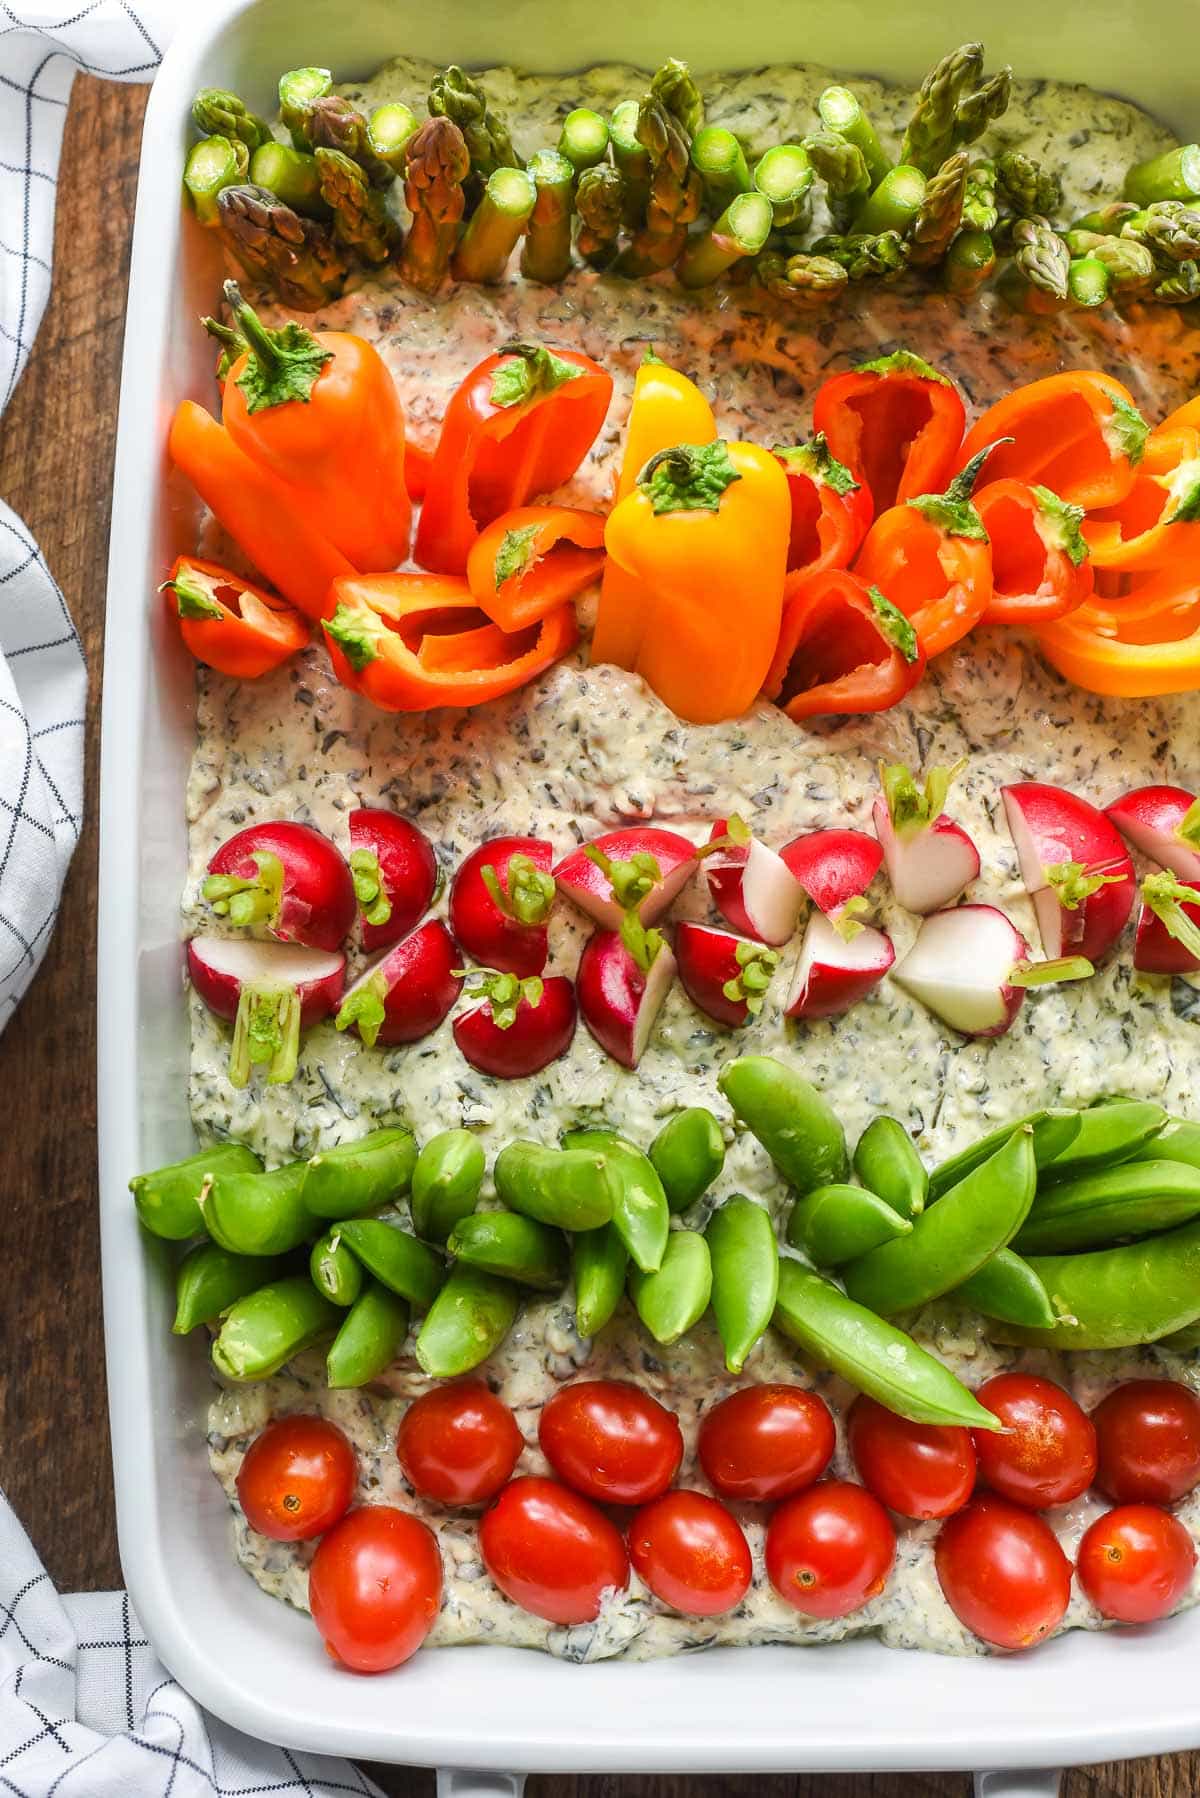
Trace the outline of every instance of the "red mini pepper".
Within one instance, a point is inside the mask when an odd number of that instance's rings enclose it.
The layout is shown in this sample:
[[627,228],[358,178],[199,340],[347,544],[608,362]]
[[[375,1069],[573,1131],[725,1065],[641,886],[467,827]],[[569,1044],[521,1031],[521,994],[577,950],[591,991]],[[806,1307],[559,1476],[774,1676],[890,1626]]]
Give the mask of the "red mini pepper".
[[420,566],[439,573],[463,574],[476,536],[498,517],[560,487],[575,473],[603,425],[612,393],[612,379],[591,359],[574,350],[553,350],[527,343],[511,343],[479,364],[459,387],[450,401],[429,473],[414,555]]
[[235,678],[255,678],[281,665],[309,642],[311,628],[303,615],[277,595],[272,594],[218,564],[190,556],[179,556],[163,586],[187,649],[198,661]]
[[956,387],[921,358],[903,349],[826,380],[815,397],[813,419],[815,431],[824,435],[832,452],[869,489],[876,515],[899,502],[944,488],[954,467],[965,427],[965,407]]
[[821,715],[875,712],[888,709],[908,694],[922,676],[926,660],[914,627],[880,591],[846,570],[828,569],[812,574],[790,577],[778,647],[763,689],[795,720]]
[[791,530],[787,565],[789,573],[802,572],[813,573],[829,567],[848,567],[859,549],[874,514],[870,491],[831,453],[826,438],[818,432],[809,443],[795,447],[776,446],[774,452],[787,474],[791,506]]
[[991,542],[993,593],[981,623],[1000,625],[1042,624],[1066,615],[1086,600],[1093,590],[1094,573],[1080,526],[1084,516],[1081,507],[1067,505],[1047,488],[1007,478],[984,486],[974,502]]
[[531,506],[503,514],[480,535],[471,549],[467,566],[468,583],[479,607],[507,633],[537,622],[568,599],[572,599],[599,578],[604,562],[604,518],[597,514],[562,506]]

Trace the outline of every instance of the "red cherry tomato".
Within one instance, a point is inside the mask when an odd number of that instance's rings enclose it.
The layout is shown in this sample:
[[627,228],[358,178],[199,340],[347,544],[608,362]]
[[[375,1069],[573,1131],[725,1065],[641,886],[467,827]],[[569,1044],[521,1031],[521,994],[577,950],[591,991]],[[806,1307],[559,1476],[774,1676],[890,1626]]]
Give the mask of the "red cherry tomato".
[[1048,1525],[1027,1509],[991,1494],[980,1497],[945,1522],[940,1530],[935,1551],[935,1565],[943,1593],[959,1620],[973,1633],[997,1647],[1014,1650],[1034,1646],[1055,1628],[1066,1611],[1070,1596],[1071,1564]]
[[1106,1618],[1125,1623],[1148,1623],[1160,1619],[1174,1609],[1190,1585],[1197,1558],[1192,1536],[1176,1517],[1153,1505],[1133,1504],[1112,1509],[1089,1527],[1080,1545],[1075,1569],[1085,1593]]
[[722,1496],[741,1501],[772,1502],[804,1490],[820,1476],[832,1457],[837,1436],[830,1410],[816,1394],[796,1385],[762,1384],[742,1388],[717,1404],[700,1422],[697,1454],[706,1477]]
[[639,1387],[626,1382],[600,1380],[575,1382],[558,1390],[543,1408],[538,1428],[541,1449],[559,1477],[582,1494],[603,1503],[641,1505],[663,1493],[676,1475],[683,1455],[683,1439],[676,1417]]
[[590,1502],[554,1480],[526,1476],[510,1483],[480,1521],[479,1537],[483,1560],[495,1584],[512,1602],[552,1623],[571,1625],[595,1620],[605,1591],[626,1587],[630,1568],[625,1545],[614,1525]]
[[730,1512],[718,1501],[700,1492],[678,1489],[665,1493],[637,1512],[629,1529],[629,1552],[635,1570],[656,1597],[680,1612],[707,1617],[729,1611],[741,1601],[750,1585],[753,1573],[752,1556],[744,1533]]
[[271,1421],[250,1445],[236,1477],[238,1497],[251,1528],[275,1540],[294,1541],[322,1535],[348,1511],[357,1478],[356,1455],[347,1437],[335,1424],[317,1415],[293,1415]]
[[1171,1503],[1191,1492],[1200,1481],[1200,1398],[1181,1383],[1167,1380],[1138,1380],[1124,1383],[1107,1396],[1092,1414],[1099,1445],[1099,1464],[1095,1482],[1117,1503]]
[[848,1416],[848,1437],[851,1454],[864,1485],[887,1507],[911,1518],[926,1519],[946,1517],[966,1505],[975,1485],[976,1459],[969,1430],[958,1426],[921,1425],[900,1417],[872,1399],[862,1395],[854,1401]]
[[309,1602],[314,1620],[332,1656],[357,1672],[380,1672],[403,1663],[420,1647],[437,1618],[442,1592],[442,1563],[436,1538],[424,1523],[405,1511],[386,1505],[367,1505],[350,1512],[319,1544],[309,1572]]
[[432,1389],[411,1404],[400,1422],[396,1447],[402,1473],[416,1492],[448,1506],[467,1506],[489,1501],[508,1482],[525,1444],[512,1412],[481,1380],[465,1380]]
[[978,1389],[977,1399],[1003,1422],[1006,1434],[976,1430],[974,1440],[981,1478],[989,1487],[1013,1502],[1038,1511],[1071,1500],[1091,1486],[1097,1466],[1096,1433],[1090,1420],[1070,1395],[1054,1382],[1032,1375],[1013,1373],[995,1376]]
[[861,1486],[842,1481],[822,1481],[781,1504],[771,1517],[766,1535],[766,1565],[770,1581],[782,1598],[807,1615],[824,1618],[841,1617],[859,1609],[884,1589],[895,1558],[895,1533],[884,1506]]

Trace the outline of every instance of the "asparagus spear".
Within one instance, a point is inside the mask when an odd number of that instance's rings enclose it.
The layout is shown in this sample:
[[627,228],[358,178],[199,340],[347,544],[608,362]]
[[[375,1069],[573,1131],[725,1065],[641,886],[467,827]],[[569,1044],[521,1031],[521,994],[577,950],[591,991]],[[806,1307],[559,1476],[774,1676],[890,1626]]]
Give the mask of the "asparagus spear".
[[186,160],[183,179],[185,191],[198,221],[206,227],[215,227],[220,223],[217,201],[223,188],[245,181],[249,166],[249,153],[244,141],[213,134],[191,147]]
[[867,198],[852,223],[855,234],[875,235],[884,232],[908,232],[919,213],[926,194],[926,177],[916,166],[902,163],[890,171]]
[[771,201],[776,228],[784,230],[801,223],[807,218],[810,192],[813,180],[813,168],[803,144],[785,143],[769,149],[756,163],[753,173],[754,187]]
[[768,251],[757,258],[756,271],[760,283],[776,297],[803,307],[814,309],[830,302],[844,290],[849,278],[846,269],[838,262],[827,256],[805,253],[797,253],[787,257],[776,251]]
[[1200,209],[1190,208],[1180,201],[1165,201],[1152,203],[1142,214],[1135,215],[1122,226],[1122,236],[1144,243],[1159,262],[1182,262],[1200,257]]
[[948,248],[943,263],[943,276],[947,290],[960,295],[967,295],[977,290],[995,271],[997,258],[992,238],[987,232],[973,229],[959,231]]
[[1060,309],[1068,300],[1068,278],[1071,258],[1065,242],[1044,217],[1018,219],[1013,228],[1014,257],[1002,280],[1005,295],[1018,311],[1047,312]]
[[1048,219],[1060,208],[1062,200],[1061,182],[1056,174],[1045,170],[1033,159],[1019,151],[1003,151],[996,158],[997,180],[999,191],[1019,216],[1027,218],[1038,216]]
[[317,165],[314,156],[273,140],[255,150],[249,166],[249,176],[254,185],[268,189],[292,209],[313,217],[328,218],[329,212],[321,196]]
[[330,70],[311,66],[291,70],[282,75],[279,82],[279,107],[281,117],[291,136],[294,147],[307,152],[313,148],[307,129],[307,115],[311,104],[332,92],[332,74]]
[[703,191],[701,181],[690,162],[690,143],[674,116],[666,110],[653,95],[648,94],[640,104],[637,130],[638,140],[650,155],[651,175],[644,222],[613,267],[624,276],[639,277],[665,269],[674,263],[686,244],[687,227],[699,214]]
[[1138,214],[1142,209],[1132,202],[1118,200],[1083,215],[1075,221],[1075,228],[1091,231],[1105,235],[1117,234],[1128,219]]
[[1200,262],[1189,259],[1176,265],[1170,274],[1156,284],[1147,297],[1161,303],[1172,304],[1186,304],[1200,297]]
[[828,130],[807,135],[804,146],[816,175],[825,183],[829,208],[836,227],[844,231],[864,203],[871,189],[871,180],[866,159],[856,145]]
[[965,94],[956,106],[953,125],[953,142],[956,148],[965,146],[977,140],[992,122],[1004,114],[1011,100],[1012,80],[1012,68],[1006,65],[972,92]]
[[602,162],[608,153],[609,129],[607,122],[596,112],[587,108],[577,108],[567,114],[563,121],[557,146],[558,152],[570,162],[578,175]]
[[945,55],[927,74],[919,91],[902,143],[900,162],[918,169],[927,176],[937,169],[955,147],[956,110],[962,97],[975,87],[982,73],[983,46],[972,41]]
[[321,198],[332,212],[334,239],[373,264],[384,264],[401,240],[400,228],[388,210],[383,195],[372,187],[360,163],[340,151],[319,146],[314,153]]
[[692,289],[710,285],[742,258],[756,256],[764,247],[773,227],[773,210],[770,200],[758,191],[736,195],[721,215],[707,230],[694,235],[688,244],[678,264],[678,278],[683,288]]
[[1116,236],[1092,236],[1085,250],[1080,241],[1087,233],[1073,232],[1067,234],[1067,243],[1073,257],[1085,253],[1103,264],[1108,272],[1110,289],[1115,292],[1134,291],[1147,287],[1154,280],[1156,265],[1151,251],[1143,244]]
[[835,85],[825,89],[818,99],[818,113],[825,127],[855,146],[865,159],[872,187],[879,183],[892,165],[883,150],[874,127],[856,95],[847,87]]
[[625,181],[619,169],[611,163],[602,163],[580,175],[575,192],[575,204],[580,221],[576,242],[577,251],[592,268],[605,269],[615,258],[624,211]]
[[213,88],[204,88],[197,93],[192,105],[192,120],[197,130],[204,136],[218,136],[241,142],[251,152],[271,137],[271,129],[265,120],[250,112],[241,99],[231,92]]
[[1172,200],[1191,200],[1200,197],[1200,144],[1182,144],[1131,167],[1126,174],[1123,191],[1126,199],[1140,207],[1146,207],[1157,201]]
[[914,266],[929,266],[941,260],[961,226],[968,168],[968,152],[961,149],[946,160],[928,181],[921,205],[909,228],[910,260]]
[[445,275],[465,209],[464,183],[471,169],[471,159],[462,130],[447,117],[437,115],[424,122],[410,142],[407,153],[405,195],[412,221],[401,259],[400,272],[409,283],[425,291],[435,291]]
[[625,183],[625,223],[633,225],[640,223],[644,216],[649,194],[651,167],[649,152],[637,137],[639,102],[632,100],[619,102],[609,119],[610,142],[614,163],[621,173]]
[[687,65],[678,59],[670,58],[655,72],[650,85],[650,94],[669,113],[674,117],[687,137],[692,138],[704,123],[704,101]]
[[811,248],[818,257],[830,258],[841,265],[851,281],[900,274],[908,265],[910,250],[908,242],[898,231],[889,230],[879,233],[854,233],[844,236],[832,235],[818,239]]
[[559,151],[540,150],[530,158],[528,171],[535,189],[535,200],[529,219],[521,261],[521,270],[526,279],[549,285],[562,280],[571,267],[571,227],[575,170],[569,159]]
[[749,191],[753,185],[742,146],[733,133],[721,126],[705,126],[693,138],[691,153],[693,166],[701,176],[710,210],[719,211],[737,194]]
[[963,223],[966,228],[978,233],[991,233],[996,227],[998,216],[996,201],[996,187],[997,175],[995,163],[988,158],[974,163],[968,171],[963,204]]
[[452,270],[455,279],[487,283],[500,281],[533,209],[537,193],[533,179],[524,169],[498,169],[489,176],[483,198],[471,218],[453,259]]
[[468,199],[472,207],[480,202],[487,177],[499,167],[524,167],[524,161],[516,153],[505,117],[491,109],[484,88],[458,65],[449,65],[432,83],[428,104],[430,116],[447,118],[459,128],[466,143],[470,159]]
[[306,116],[306,126],[314,150],[322,148],[338,151],[358,164],[371,184],[378,188],[387,188],[395,179],[395,170],[373,150],[369,141],[368,124],[363,114],[349,101],[338,95],[327,95],[311,103]]
[[218,199],[221,226],[234,253],[248,271],[273,290],[281,301],[295,311],[314,311],[340,294],[346,271],[346,263],[327,226],[302,217],[267,190],[250,185],[225,187]]
[[373,153],[397,175],[404,175],[407,148],[418,127],[418,121],[412,109],[403,102],[388,102],[374,109],[367,122],[367,139]]
[[1094,309],[1105,303],[1109,297],[1110,281],[1108,269],[1102,261],[1092,256],[1071,259],[1067,277],[1068,295],[1073,305],[1081,309]]

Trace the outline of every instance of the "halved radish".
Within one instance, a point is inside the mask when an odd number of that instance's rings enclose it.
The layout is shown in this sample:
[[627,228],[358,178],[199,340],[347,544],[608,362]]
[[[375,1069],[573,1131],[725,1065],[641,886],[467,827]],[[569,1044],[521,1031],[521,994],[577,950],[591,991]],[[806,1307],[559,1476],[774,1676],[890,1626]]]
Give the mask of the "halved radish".
[[820,910],[811,913],[806,928],[799,963],[785,1010],[788,1018],[817,1019],[841,1015],[869,993],[892,967],[896,956],[889,936],[877,929],[862,925],[845,933]]
[[1100,810],[1071,792],[1045,783],[1023,782],[1001,790],[1026,889],[1033,901],[1044,951],[1052,959],[1064,954],[1080,954],[1094,963],[1110,950],[1121,934],[1134,903],[1136,884],[1132,861],[1113,823]]
[[187,973],[198,996],[214,1014],[234,1024],[229,1071],[230,1084],[244,1089],[255,1065],[265,1065],[269,1084],[289,1082],[296,1072],[300,1032],[325,1017],[336,1007],[343,991],[345,959],[341,951],[323,951],[296,944],[269,943],[253,939],[198,936],[187,943]]
[[910,770],[901,763],[880,767],[882,792],[873,803],[873,823],[880,842],[889,880],[898,904],[923,916],[949,905],[977,876],[981,867],[978,851],[970,836],[942,810],[951,783],[965,765],[965,761],[951,767],[935,766],[929,771],[922,791]]
[[1089,977],[1093,965],[1082,956],[1031,964],[1028,943],[1006,915],[991,905],[969,904],[926,916],[907,956],[893,969],[893,980],[949,1026],[969,1037],[994,1037],[1006,1033],[1021,1008],[1028,986]]
[[707,1015],[734,1028],[739,1027],[761,1011],[765,993],[778,966],[778,954],[763,944],[720,929],[692,922],[681,922],[675,930],[674,947],[681,982],[694,1004]]
[[553,858],[552,844],[540,838],[507,836],[489,840],[471,852],[455,874],[450,893],[450,921],[456,939],[467,954],[485,966],[524,977],[541,974],[549,957],[547,920],[558,890],[550,871]]
[[1138,921],[1133,962],[1136,971],[1181,976],[1200,972],[1200,887],[1181,883],[1169,869],[1147,876],[1142,885],[1142,905]]
[[644,931],[645,945],[640,946],[635,933],[636,917],[628,913],[620,931],[597,931],[585,946],[577,971],[577,993],[581,1015],[590,1033],[606,1052],[624,1066],[635,1068],[643,1055],[657,1016],[676,971],[676,958],[658,931]]
[[510,972],[478,969],[472,977],[479,983],[471,990],[480,1000],[454,1020],[453,1032],[458,1049],[472,1066],[496,1078],[509,1079],[529,1076],[545,1068],[568,1049],[576,1026],[576,1003],[571,981],[564,976],[519,978]]
[[708,846],[716,850],[706,860],[706,876],[713,903],[737,932],[776,947],[788,942],[796,930],[805,891],[782,857],[751,834],[739,818],[719,819],[712,827]]
[[1166,785],[1153,785],[1135,789],[1106,808],[1106,815],[1129,844],[1161,867],[1168,869],[1184,882],[1200,882],[1200,799],[1183,788]]
[[430,907],[438,886],[438,866],[431,843],[417,826],[392,811],[376,808],[361,808],[349,814],[348,825],[351,849],[349,861],[355,895],[359,905],[361,938],[364,949],[371,953],[389,945],[409,933]]
[[660,917],[700,865],[696,845],[678,833],[652,826],[639,826],[610,832],[567,854],[552,871],[560,890],[607,931],[617,931],[627,911],[635,910],[647,926]]
[[780,857],[813,903],[829,916],[839,913],[850,900],[864,896],[883,860],[883,850],[879,842],[865,833],[847,828],[834,828],[809,833],[794,838],[780,852]]
[[453,939],[443,922],[431,918],[389,949],[359,976],[347,993],[334,1022],[339,1032],[353,1028],[368,1047],[409,1043],[421,1039],[437,1028],[453,1006],[461,985],[461,976],[456,967],[458,957]]
[[252,824],[223,842],[211,858],[201,892],[216,914],[240,929],[262,924],[279,940],[330,951],[336,950],[346,938],[355,917],[356,901],[349,867],[335,844],[315,827],[287,819]]

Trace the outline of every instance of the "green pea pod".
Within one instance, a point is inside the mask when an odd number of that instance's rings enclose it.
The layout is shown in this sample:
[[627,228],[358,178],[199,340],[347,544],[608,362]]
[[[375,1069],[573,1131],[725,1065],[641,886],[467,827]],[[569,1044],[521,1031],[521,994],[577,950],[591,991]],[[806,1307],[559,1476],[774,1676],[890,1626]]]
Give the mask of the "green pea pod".
[[818,1267],[836,1267],[855,1260],[882,1244],[910,1234],[913,1224],[870,1189],[837,1183],[818,1187],[794,1203],[787,1223],[787,1240],[792,1247],[799,1249]]
[[612,1223],[594,1230],[576,1233],[571,1240],[572,1265],[576,1308],[576,1328],[581,1337],[594,1337],[612,1318],[625,1291],[629,1254]]
[[713,1277],[709,1249],[704,1237],[694,1231],[678,1230],[671,1233],[661,1267],[657,1272],[646,1274],[632,1266],[629,1270],[629,1289],[640,1318],[654,1339],[661,1344],[668,1345],[678,1340],[697,1322],[707,1308],[711,1294]]
[[961,1286],[1000,1248],[1007,1246],[1024,1222],[1034,1198],[1036,1174],[1031,1126],[1015,1130],[1005,1144],[921,1215],[905,1238],[883,1245],[851,1264],[844,1272],[847,1294],[858,1302],[884,1315],[915,1308]]
[[656,1272],[661,1265],[670,1226],[670,1216],[665,1191],[655,1167],[643,1152],[618,1134],[607,1130],[573,1131],[564,1138],[563,1147],[603,1153],[615,1183],[612,1222],[635,1265],[643,1272]]
[[205,1223],[199,1199],[207,1179],[221,1174],[261,1172],[262,1162],[251,1150],[237,1143],[220,1143],[181,1161],[132,1178],[129,1183],[140,1222],[151,1234],[164,1239],[178,1241],[205,1234]]
[[172,1328],[174,1333],[183,1335],[199,1325],[214,1322],[238,1300],[272,1280],[280,1268],[278,1260],[272,1257],[250,1257],[231,1254],[214,1243],[206,1241],[196,1244],[182,1259],[176,1272],[176,1314]]
[[1200,1215],[1200,1169],[1171,1160],[1146,1160],[1123,1163],[1039,1190],[1034,1206],[1013,1245],[1022,1253],[1054,1254],[1102,1247],[1176,1227]]
[[268,1172],[226,1172],[213,1178],[202,1198],[203,1220],[212,1239],[231,1253],[257,1256],[283,1254],[303,1243],[313,1232],[313,1220],[301,1197],[307,1165],[298,1161]]
[[1063,1108],[1046,1108],[1025,1115],[995,1129],[935,1167],[930,1173],[927,1203],[932,1204],[996,1152],[1017,1130],[1028,1126],[1033,1132],[1034,1157],[1038,1169],[1042,1170],[1071,1144],[1079,1132],[1081,1113]]
[[1167,1122],[1167,1114],[1163,1107],[1150,1101],[1110,1101],[1079,1112],[1079,1129],[1069,1145],[1040,1166],[1041,1183],[1049,1183],[1118,1164],[1129,1159],[1157,1136]]
[[335,1225],[313,1244],[310,1256],[310,1275],[317,1290],[333,1303],[344,1309],[353,1305],[360,1294],[363,1283],[363,1266],[342,1239],[339,1226]]
[[881,1115],[872,1120],[858,1140],[853,1157],[853,1168],[862,1185],[883,1200],[899,1215],[911,1221],[923,1212],[929,1187],[929,1176],[921,1158],[904,1125],[894,1117]]
[[987,1318],[1023,1326],[1050,1328],[1056,1321],[1055,1312],[1043,1283],[1028,1262],[1009,1248],[1001,1248],[958,1289],[956,1294]]
[[767,1151],[781,1174],[801,1196],[815,1187],[845,1179],[850,1168],[842,1127],[820,1092],[803,1077],[773,1058],[754,1055],[737,1058],[722,1069],[717,1082],[735,1113]]
[[413,1226],[417,1235],[429,1241],[444,1242],[457,1223],[474,1210],[484,1175],[485,1159],[483,1148],[469,1130],[457,1128],[442,1132],[429,1140],[420,1151],[412,1173],[410,1203]]
[[724,1167],[725,1143],[719,1122],[710,1110],[693,1106],[677,1113],[663,1125],[651,1145],[648,1153],[662,1183],[670,1211],[676,1213],[688,1209],[718,1178]]
[[234,1304],[227,1313],[212,1347],[212,1359],[218,1371],[232,1381],[251,1381],[269,1377],[301,1351],[338,1326],[342,1313],[315,1289],[307,1272],[263,1285]]
[[597,1228],[613,1219],[617,1188],[604,1155],[582,1150],[557,1150],[524,1140],[509,1144],[498,1156],[494,1168],[495,1190],[506,1207],[541,1222],[572,1231]]
[[738,1193],[727,1199],[711,1217],[705,1234],[711,1261],[711,1301],[729,1372],[740,1374],[749,1355],[769,1326],[776,1304],[779,1275],[779,1255],[771,1214],[761,1205]]
[[433,1378],[449,1378],[465,1373],[480,1365],[501,1345],[515,1321],[520,1295],[517,1287],[509,1281],[459,1263],[455,1265],[426,1316],[415,1344],[416,1359],[424,1372]]
[[1060,1321],[1051,1329],[1019,1329],[1004,1325],[991,1332],[997,1340],[1064,1350],[1125,1348],[1155,1342],[1200,1320],[1200,1220],[1137,1243],[1078,1254],[1030,1258],[1030,1264],[1047,1289]]
[[374,1280],[368,1280],[346,1315],[329,1349],[326,1364],[328,1385],[334,1389],[357,1388],[376,1378],[397,1358],[408,1331],[409,1310],[405,1301]]
[[568,1259],[562,1233],[529,1218],[508,1211],[477,1212],[457,1223],[447,1243],[449,1253],[458,1261],[538,1290],[560,1291],[568,1277]]
[[308,1161],[302,1199],[313,1217],[334,1220],[360,1216],[378,1210],[408,1191],[417,1157],[416,1145],[411,1132],[402,1126],[377,1130],[363,1137],[319,1152]]
[[339,1228],[342,1241],[366,1270],[390,1290],[421,1311],[428,1311],[445,1277],[445,1266],[440,1254],[399,1227],[377,1218],[346,1219]]
[[1200,1124],[1187,1120],[1170,1117],[1161,1132],[1144,1145],[1129,1159],[1132,1164],[1147,1160],[1171,1160],[1200,1170]]
[[774,1325],[815,1361],[898,1415],[919,1423],[1000,1430],[1000,1420],[980,1405],[949,1369],[919,1346],[911,1337],[846,1296],[839,1288],[793,1259],[782,1260]]
[[1200,1321],[1156,1340],[1154,1346],[1179,1354],[1189,1354],[1200,1348]]

